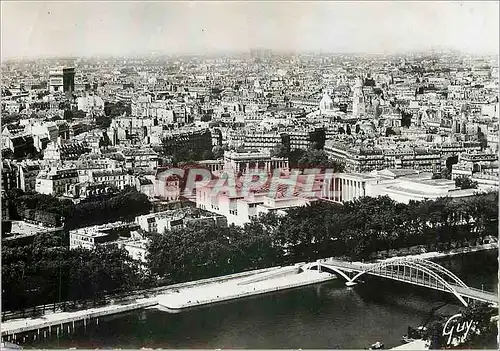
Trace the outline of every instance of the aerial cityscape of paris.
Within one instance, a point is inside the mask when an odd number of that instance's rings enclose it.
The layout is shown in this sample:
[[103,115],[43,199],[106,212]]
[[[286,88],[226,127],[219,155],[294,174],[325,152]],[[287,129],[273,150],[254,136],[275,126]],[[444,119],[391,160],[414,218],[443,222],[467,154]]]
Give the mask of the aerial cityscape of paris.
[[369,349],[418,350],[441,349],[498,349],[499,38],[499,1],[1,1],[1,216],[1,349]]

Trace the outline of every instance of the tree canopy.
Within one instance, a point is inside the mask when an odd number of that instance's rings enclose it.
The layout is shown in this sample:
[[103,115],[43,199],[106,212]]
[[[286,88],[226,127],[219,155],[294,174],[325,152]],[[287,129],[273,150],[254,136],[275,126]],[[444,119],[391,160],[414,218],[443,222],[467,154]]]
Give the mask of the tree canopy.
[[213,154],[215,159],[222,159],[224,156],[224,152],[229,150],[229,147],[225,144],[226,145],[219,146],[215,146],[213,149]]
[[335,172],[343,172],[344,168],[343,164],[339,162],[331,160],[330,159],[324,150],[318,150],[313,148],[309,148],[298,160],[298,166],[300,169],[311,168],[320,168],[324,169],[329,168],[334,169]]
[[120,249],[115,245],[97,246],[94,250],[80,249],[70,250],[68,246],[62,246],[61,238],[53,237],[49,234],[36,239],[31,245],[14,247],[2,246],[2,310],[18,310],[38,305],[54,303],[67,300],[72,301],[86,299],[96,300],[104,294],[128,291],[139,288],[144,280],[141,274],[138,263],[133,260],[124,249]]
[[55,226],[59,226],[64,223],[65,227],[71,229],[81,227],[88,225],[100,224],[123,219],[132,219],[138,215],[148,213],[151,205],[146,195],[138,192],[135,188],[127,188],[110,198],[105,198],[95,201],[81,202],[75,205],[70,199],[60,199],[53,196],[36,193],[24,193],[21,189],[13,188],[6,193],[10,201],[10,214],[13,219],[19,219],[23,218],[40,221],[40,214],[44,215],[44,219]]
[[[31,245],[13,247],[2,245],[3,308],[7,310],[67,299],[72,300],[88,298],[97,299],[105,293],[132,290],[149,284],[182,282],[249,270],[314,260],[332,256],[355,260],[375,259],[380,253],[388,255],[395,250],[404,255],[413,246],[424,246],[429,250],[445,250],[453,247],[482,243],[487,236],[498,236],[498,192],[461,199],[442,198],[417,202],[411,201],[407,204],[397,203],[388,197],[364,197],[343,205],[320,201],[316,201],[307,206],[292,208],[283,216],[272,212],[253,219],[242,227],[231,226],[225,227],[201,224],[178,228],[161,233],[151,233],[146,266],[148,275],[121,249],[112,245],[99,247],[91,251],[81,249],[68,250],[66,237],[49,234],[36,238]],[[17,208],[40,209],[59,212],[67,216],[66,229],[124,219],[149,212],[150,205],[144,195],[129,188],[107,200],[74,205],[46,195],[25,193],[17,189],[10,190],[7,195]]]
[[[375,253],[385,250],[388,254],[393,249],[406,250],[412,246],[423,245],[429,250],[442,250],[452,246],[480,242],[489,235],[497,236],[497,224],[498,194],[487,194],[460,201],[444,198],[433,201],[413,202],[406,204],[397,203],[387,197],[366,197],[341,205],[318,201],[308,206],[289,209],[286,217],[270,213],[254,219],[243,227],[179,229],[154,236],[150,246],[149,258],[152,272],[161,277],[167,277],[174,281],[185,280],[235,272],[242,270],[309,261],[331,256],[344,257],[356,260],[373,258]],[[189,261],[197,262],[190,266]]]
[[464,176],[458,176],[455,180],[455,185],[461,189],[475,189],[478,187],[478,183],[477,182],[472,180],[470,177]]
[[290,152],[287,147],[283,144],[281,143],[277,143],[271,151],[271,156],[274,157],[287,158],[290,156]]

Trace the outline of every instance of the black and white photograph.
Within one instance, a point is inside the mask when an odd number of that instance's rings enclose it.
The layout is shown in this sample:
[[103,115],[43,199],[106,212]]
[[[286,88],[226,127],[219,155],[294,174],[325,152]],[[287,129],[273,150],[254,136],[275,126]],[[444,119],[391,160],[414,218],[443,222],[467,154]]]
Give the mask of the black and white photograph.
[[499,1],[1,1],[1,350],[203,349],[378,350],[499,349],[498,268],[499,188]]

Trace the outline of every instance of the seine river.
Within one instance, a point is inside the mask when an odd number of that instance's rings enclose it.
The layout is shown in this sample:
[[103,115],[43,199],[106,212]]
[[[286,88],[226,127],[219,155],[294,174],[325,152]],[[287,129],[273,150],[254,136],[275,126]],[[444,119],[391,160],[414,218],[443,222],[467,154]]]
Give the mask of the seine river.
[[[400,345],[400,339],[407,331],[408,326],[420,326],[432,316],[432,309],[442,306],[436,313],[453,313],[461,307],[452,297],[429,290],[398,283],[372,279],[353,289],[346,288],[342,278],[326,283],[209,306],[174,314],[151,309],[100,318],[97,326],[95,321],[85,327],[81,326],[71,333],[26,343],[23,347],[50,348],[173,348],[206,348],[210,349],[239,348],[311,348],[334,349],[364,348],[377,341],[383,342],[387,348]],[[497,250],[442,259],[438,262],[450,269],[471,286],[497,292],[498,278]]]

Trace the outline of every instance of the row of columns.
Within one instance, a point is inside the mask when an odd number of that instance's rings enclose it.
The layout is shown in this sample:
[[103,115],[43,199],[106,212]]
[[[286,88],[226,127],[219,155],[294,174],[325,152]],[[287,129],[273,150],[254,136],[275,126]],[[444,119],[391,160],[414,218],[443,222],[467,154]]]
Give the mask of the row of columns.
[[208,165],[208,166],[211,172],[215,172],[222,171],[224,168],[224,164],[220,163],[213,163],[209,164]]
[[[255,170],[256,171],[260,169],[270,172],[274,170],[275,169],[288,169],[289,166],[287,161],[258,161],[242,162],[236,161],[236,167],[235,171],[239,173],[242,169],[241,164],[245,165],[245,171],[251,170]],[[264,167],[258,167],[260,163],[264,163]],[[250,167],[251,163],[255,163],[253,167]]]
[[332,178],[330,179],[325,179],[322,190],[322,196],[323,198],[337,202],[345,202],[349,201],[365,196],[365,192],[364,183],[361,181],[342,178]]

